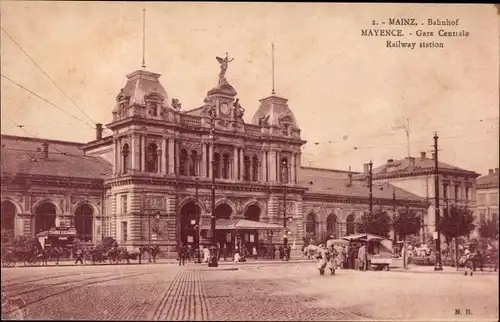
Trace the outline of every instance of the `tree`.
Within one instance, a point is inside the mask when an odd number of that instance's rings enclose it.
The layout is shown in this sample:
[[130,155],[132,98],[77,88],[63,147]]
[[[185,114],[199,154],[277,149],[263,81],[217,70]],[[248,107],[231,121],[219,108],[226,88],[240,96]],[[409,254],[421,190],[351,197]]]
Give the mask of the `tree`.
[[469,236],[472,231],[474,230],[475,226],[473,223],[475,218],[472,211],[468,207],[452,205],[444,209],[443,214],[440,221],[438,225],[440,231],[444,236],[447,244],[449,245],[452,240],[455,240],[455,264],[458,270],[458,245],[457,238],[461,236]]
[[407,206],[405,210],[394,215],[393,221],[392,221],[394,232],[402,238],[403,242],[403,247],[405,248],[403,260],[404,268],[406,268],[406,240],[409,235],[417,234],[421,227],[421,219],[419,215],[413,210],[408,207]]
[[357,224],[358,228],[357,231],[360,233],[368,233],[377,235],[382,236],[388,238],[391,227],[391,219],[389,215],[385,211],[381,209],[377,209],[371,213],[365,211],[360,220]]
[[498,223],[490,219],[488,220],[484,220],[480,222],[479,229],[479,233],[482,238],[491,239],[498,237],[499,231]]
[[419,214],[415,211],[407,207],[405,210],[394,215],[392,222],[394,231],[399,237],[406,241],[407,236],[415,234],[418,234],[421,228],[421,218]]

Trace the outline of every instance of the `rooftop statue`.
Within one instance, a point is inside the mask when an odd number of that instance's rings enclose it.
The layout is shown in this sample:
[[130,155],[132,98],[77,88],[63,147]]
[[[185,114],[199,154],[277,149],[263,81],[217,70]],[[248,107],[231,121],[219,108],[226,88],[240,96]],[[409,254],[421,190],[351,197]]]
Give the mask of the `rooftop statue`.
[[226,82],[225,75],[226,72],[228,67],[228,63],[233,61],[235,59],[233,58],[229,60],[227,51],[226,53],[226,57],[224,59],[220,57],[216,57],[217,61],[221,64],[220,65],[221,70],[219,76],[219,84],[222,83]]

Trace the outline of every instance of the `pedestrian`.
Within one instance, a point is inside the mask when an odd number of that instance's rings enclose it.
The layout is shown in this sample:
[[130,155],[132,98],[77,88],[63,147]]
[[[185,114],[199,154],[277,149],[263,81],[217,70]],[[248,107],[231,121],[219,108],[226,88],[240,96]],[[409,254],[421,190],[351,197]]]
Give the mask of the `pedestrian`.
[[281,244],[278,250],[279,252],[279,259],[282,260],[284,259],[284,248]]
[[139,264],[142,264],[142,256],[143,256],[145,251],[144,247],[140,246],[142,247],[139,247],[139,252],[138,256]]
[[184,266],[185,264],[186,253],[186,249],[182,243],[181,243],[179,247],[178,255],[179,257],[179,266]]
[[256,261],[258,259],[258,255],[257,250],[255,246],[253,246],[252,251],[253,256]]
[[238,247],[239,246],[236,246],[234,252],[234,261],[235,263],[240,262],[240,253]]
[[210,256],[210,251],[206,245],[203,249],[203,261],[207,263],[208,263]]
[[469,272],[471,277],[472,275],[473,277],[473,266],[471,253],[468,246],[466,246],[465,249],[464,253],[465,259],[465,270],[464,274],[466,277]]
[[359,248],[358,253],[358,259],[360,263],[359,267],[361,270],[365,270],[366,260],[366,247],[364,244]]
[[81,246],[77,246],[76,252],[76,256],[77,258],[75,264],[76,265],[77,265],[79,261],[83,266],[83,250]]
[[60,245],[58,244],[56,244],[54,248],[54,254],[56,258],[56,265],[60,264],[59,263],[60,256],[61,256],[63,251]]
[[160,250],[158,245],[155,243],[153,247],[151,252],[154,264],[155,262],[156,264],[156,258]]
[[228,253],[228,249],[226,244],[224,244],[222,249],[222,253],[223,255],[224,261],[227,261]]

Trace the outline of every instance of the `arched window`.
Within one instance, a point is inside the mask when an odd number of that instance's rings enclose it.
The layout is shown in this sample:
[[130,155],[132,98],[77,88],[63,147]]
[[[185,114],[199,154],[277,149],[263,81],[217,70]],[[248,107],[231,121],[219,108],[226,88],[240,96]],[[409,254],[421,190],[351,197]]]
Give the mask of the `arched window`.
[[337,239],[337,218],[335,214],[330,214],[327,218],[327,232],[329,236],[333,235],[335,239],[336,237]]
[[221,157],[219,153],[215,153],[214,156],[213,174],[215,178],[220,178],[221,176],[220,170],[221,162]]
[[87,241],[92,241],[93,229],[93,208],[88,204],[81,204],[75,211],[75,228],[77,232],[78,237],[82,240]]
[[198,158],[198,154],[196,150],[192,150],[191,152],[191,156],[189,166],[189,175],[192,176],[196,176],[198,171],[197,170]]
[[1,203],[1,227],[4,232],[2,232],[2,243],[6,243],[10,242],[10,239],[14,237],[14,236],[16,209],[15,205],[10,201],[6,200]]
[[317,225],[318,227],[317,219],[316,215],[313,213],[311,213],[307,215],[306,220],[306,236],[313,238],[311,239],[316,239],[317,237]]
[[248,181],[252,180],[251,179],[251,163],[250,158],[249,156],[245,156],[244,159],[244,173],[243,180]]
[[288,164],[288,158],[282,158],[281,161],[280,166],[281,164],[281,182],[286,183],[288,183],[288,173],[289,169]]
[[259,181],[259,160],[257,156],[253,156],[252,163],[252,181]]
[[349,235],[354,234],[355,232],[355,216],[352,214],[351,214],[347,217],[346,222],[346,234]]
[[123,169],[123,173],[127,173],[128,171],[129,166],[130,154],[129,146],[128,144],[124,144],[122,148]]
[[223,157],[222,171],[222,175],[224,179],[229,179],[230,165],[230,158],[229,154],[224,154]]
[[179,174],[182,175],[187,175],[188,171],[188,167],[189,159],[187,150],[183,149],[180,151],[179,162]]
[[49,230],[55,226],[56,216],[56,208],[54,204],[50,202],[42,202],[35,210],[35,234],[40,232]]
[[158,172],[158,148],[156,144],[155,143],[151,143],[147,148],[146,153],[146,172],[151,172],[153,173]]

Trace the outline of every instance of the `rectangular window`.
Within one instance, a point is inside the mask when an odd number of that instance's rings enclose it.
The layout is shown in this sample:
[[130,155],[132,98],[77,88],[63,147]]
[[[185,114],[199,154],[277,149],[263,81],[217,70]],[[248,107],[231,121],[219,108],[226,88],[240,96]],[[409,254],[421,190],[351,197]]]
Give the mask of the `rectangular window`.
[[125,221],[123,222],[121,222],[122,234],[122,241],[125,242],[127,241],[127,236],[128,238],[127,233],[128,233],[127,230],[127,222]]
[[489,196],[489,204],[492,205],[498,205],[498,193],[490,193]]
[[477,201],[478,205],[485,205],[485,194],[478,194],[477,197]]
[[490,210],[491,214],[491,217],[492,221],[497,222],[498,220],[498,214],[497,210]]
[[486,219],[486,211],[485,209],[481,209],[480,211],[479,209],[479,216],[480,222],[484,222]]
[[466,187],[465,190],[465,200],[469,201],[470,199],[470,187]]
[[444,199],[448,199],[448,186],[449,185],[445,184],[443,186],[443,197]]
[[128,212],[127,203],[127,195],[122,195],[121,198],[121,203],[122,207],[121,211],[122,213],[126,213]]
[[460,198],[460,187],[461,186],[457,185],[453,188],[455,188],[454,194],[455,192],[454,198],[455,196],[455,201],[458,201]]

